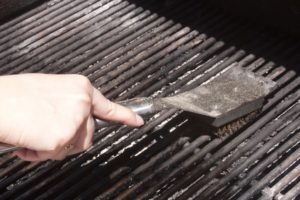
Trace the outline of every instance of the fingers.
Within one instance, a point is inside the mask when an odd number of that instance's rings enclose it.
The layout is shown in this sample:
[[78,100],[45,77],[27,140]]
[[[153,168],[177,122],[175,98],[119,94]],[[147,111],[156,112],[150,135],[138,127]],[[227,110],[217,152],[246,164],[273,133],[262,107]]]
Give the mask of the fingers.
[[[18,150],[13,153],[21,159],[27,161],[37,161],[38,159],[38,154],[37,156],[36,151],[34,151],[26,149],[20,149],[22,150]],[[29,152],[30,151],[32,152]]]
[[[68,155],[76,154],[88,149],[92,144],[92,140],[94,132],[95,126],[94,122],[93,115],[101,119],[118,122],[131,126],[141,126],[144,122],[142,118],[135,113],[129,109],[118,104],[114,103],[110,101],[102,95],[99,91],[92,87],[93,92],[92,96],[90,94],[88,96],[93,98],[89,101],[83,101],[88,104],[79,104],[84,107],[84,112],[81,113],[83,118],[79,121],[77,119],[75,126],[71,131],[67,131],[65,139],[63,145],[68,145],[66,146],[57,145],[55,148],[49,149],[45,148],[44,150],[54,150],[52,151],[37,151],[26,149],[20,150],[15,153],[17,156],[24,160],[31,161],[42,161],[50,159],[56,160],[60,160],[64,159]],[[70,127],[70,125],[75,123],[66,123],[66,126]],[[66,148],[69,144],[71,148]],[[65,130],[71,130],[66,128]]]
[[93,115],[90,115],[79,128],[76,134],[76,137],[70,141],[68,145],[61,149],[58,153],[54,155],[51,159],[57,160],[61,160],[65,158],[66,156],[76,154],[82,152],[86,150],[92,145],[92,141],[95,128],[94,120],[92,116]]
[[53,160],[62,160],[68,155],[68,151],[67,151],[63,149],[58,152],[42,151],[37,151],[26,149],[21,149],[23,150],[19,150],[14,154],[23,160],[28,161],[34,162],[37,161],[45,161],[50,159]]
[[92,145],[92,140],[94,132],[95,126],[93,118],[91,114],[84,122],[80,127],[76,135],[72,140],[67,143],[69,144],[55,151],[35,151],[27,149],[22,149],[15,152],[15,156],[16,155],[23,160],[28,161],[44,161],[49,159],[56,160],[62,160],[68,156],[69,155],[77,154],[86,150]]
[[78,136],[77,140],[74,144],[74,147],[69,151],[68,155],[76,154],[86,150],[92,146],[92,142],[95,128],[94,118],[90,115],[86,122],[84,126],[81,126],[78,132]]
[[93,93],[93,102],[92,100],[93,108],[93,114],[98,118],[110,121],[120,122],[127,125],[132,126],[134,127],[143,125],[144,123],[143,119],[138,115],[129,109],[118,104],[112,102],[105,98],[98,90],[94,88]]
[[23,149],[16,151],[15,154],[16,155],[23,160],[28,161],[34,161],[32,162],[39,161],[44,161],[50,159],[51,159],[53,153],[51,152],[36,151],[27,149]]

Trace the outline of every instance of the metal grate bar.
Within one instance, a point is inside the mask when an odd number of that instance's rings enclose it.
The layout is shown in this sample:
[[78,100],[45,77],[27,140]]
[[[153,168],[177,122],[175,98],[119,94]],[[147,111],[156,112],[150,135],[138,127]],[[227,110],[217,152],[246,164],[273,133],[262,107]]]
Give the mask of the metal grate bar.
[[219,10],[213,8],[205,1],[112,0],[64,1],[51,0],[0,26],[0,74],[10,74],[28,72],[61,73],[76,73],[86,75],[108,97],[117,101],[140,96],[163,97],[191,89],[204,83],[223,70],[238,65],[259,75],[268,77],[276,81],[277,86],[268,96],[260,113],[244,127],[230,135],[218,139],[209,131],[198,126],[190,115],[173,109],[160,112],[148,119],[146,125],[139,129],[131,129],[124,126],[100,129],[95,133],[94,144],[88,151],[58,162],[27,163],[9,155],[0,157],[0,199],[167,199],[171,197],[175,199],[264,199],[272,197],[286,199],[299,198],[299,175],[295,175],[299,167],[299,119],[300,79],[297,67],[300,61],[299,44],[298,40],[260,28],[242,20],[222,14]]
[[[2,59],[1,63],[6,63],[10,60],[13,60],[7,65],[6,69],[13,68],[17,68],[13,71],[18,71],[25,68],[29,65],[32,65],[33,63],[41,61],[44,51],[51,49],[52,54],[54,50],[58,51],[62,47],[61,42],[65,45],[71,44],[79,40],[82,36],[86,35],[91,32],[95,31],[99,28],[109,23],[114,16],[111,14],[118,10],[117,16],[121,14],[119,10],[125,7],[128,3],[124,2],[112,8],[109,6],[113,6],[120,1],[112,1],[94,11],[87,16],[84,16],[65,26],[47,35],[40,40],[36,40],[32,43],[21,49],[19,53],[14,57],[12,56]],[[97,22],[97,28],[85,30],[85,27],[93,24]],[[39,56],[39,60],[37,59],[33,60],[28,58],[34,58],[35,56]],[[80,33],[81,37],[74,37],[74,35]],[[130,6],[125,8],[129,11]],[[22,68],[18,65],[22,64]],[[57,48],[53,46],[58,45]],[[28,57],[24,57],[25,54]],[[110,16],[110,18],[107,17]]]

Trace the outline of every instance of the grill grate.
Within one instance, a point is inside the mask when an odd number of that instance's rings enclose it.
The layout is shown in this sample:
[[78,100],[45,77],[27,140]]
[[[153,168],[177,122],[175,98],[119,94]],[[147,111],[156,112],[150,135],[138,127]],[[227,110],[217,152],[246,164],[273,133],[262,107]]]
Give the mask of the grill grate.
[[299,91],[300,79],[296,66],[299,62],[299,41],[253,25],[240,19],[222,14],[205,2],[193,0],[188,1],[128,0],[50,0],[22,15],[0,26],[0,74],[9,74],[31,72],[58,73],[79,73],[87,76],[108,97],[115,100],[122,100],[139,96],[167,96],[176,92],[188,90],[208,80],[227,67],[238,65],[275,80],[278,86],[269,96],[260,114],[244,128],[233,135],[217,138],[206,131],[199,128],[190,116],[176,110],[163,111],[154,116],[140,130],[133,130],[125,127],[101,129],[95,135],[93,148],[86,152],[59,162],[50,161],[39,163],[24,162],[10,155],[0,156],[0,199],[167,199],[171,197],[175,199],[300,199],[300,167],[299,128],[300,120]]

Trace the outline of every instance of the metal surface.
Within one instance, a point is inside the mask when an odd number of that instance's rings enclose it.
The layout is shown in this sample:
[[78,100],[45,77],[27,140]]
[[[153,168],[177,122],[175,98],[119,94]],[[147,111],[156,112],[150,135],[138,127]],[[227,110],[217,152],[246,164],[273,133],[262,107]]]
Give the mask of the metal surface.
[[97,130],[94,137],[94,145],[86,152],[58,162],[49,161],[38,163],[24,162],[9,154],[0,157],[0,199],[7,199],[198,199],[226,200],[231,199],[299,199],[299,133],[299,119],[300,81],[298,65],[300,64],[299,40],[269,31],[242,20],[224,14],[201,1],[117,0],[60,0],[50,1],[0,26],[0,73],[5,74],[28,72],[64,73],[79,73],[88,76],[94,85],[113,101],[120,101],[137,97],[161,98],[188,91],[210,80],[225,69],[236,66],[252,71],[258,76],[267,77],[275,81],[277,85],[266,98],[260,113],[244,127],[223,138],[217,138],[208,130],[200,128],[196,122],[188,115],[175,109],[163,111],[150,118],[144,127],[134,130],[124,127],[113,127]]
[[[145,115],[153,114],[161,110],[174,108],[200,115],[199,119],[199,123],[206,123],[216,127],[220,127],[247,114],[248,114],[261,108],[263,104],[265,96],[277,85],[270,79],[258,76],[251,72],[245,70],[238,66],[234,66],[215,77],[207,83],[187,91],[172,96],[161,98],[137,98],[121,102],[120,103],[142,116]],[[104,127],[101,123],[98,119],[96,124],[97,124],[99,128]]]
[[217,76],[212,80],[205,84],[197,87],[189,91],[170,97],[162,98],[162,100],[166,105],[170,105],[175,108],[179,108],[183,110],[198,114],[202,117],[198,119],[201,124],[201,119],[215,127],[219,127],[261,108],[264,102],[264,98],[271,90],[275,86],[274,82],[265,78],[259,77],[250,72],[248,72],[237,66],[235,66]]

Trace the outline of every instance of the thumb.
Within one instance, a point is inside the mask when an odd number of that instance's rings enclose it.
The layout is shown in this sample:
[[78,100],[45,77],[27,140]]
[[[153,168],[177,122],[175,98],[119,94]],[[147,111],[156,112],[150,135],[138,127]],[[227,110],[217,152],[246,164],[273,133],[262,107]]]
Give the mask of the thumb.
[[93,115],[94,115],[99,118],[102,119],[110,121],[118,122],[131,126],[140,126],[144,124],[144,122],[142,118],[138,115],[129,109],[125,107],[110,101],[106,98],[95,88],[93,90],[93,98],[92,102],[93,106]]

